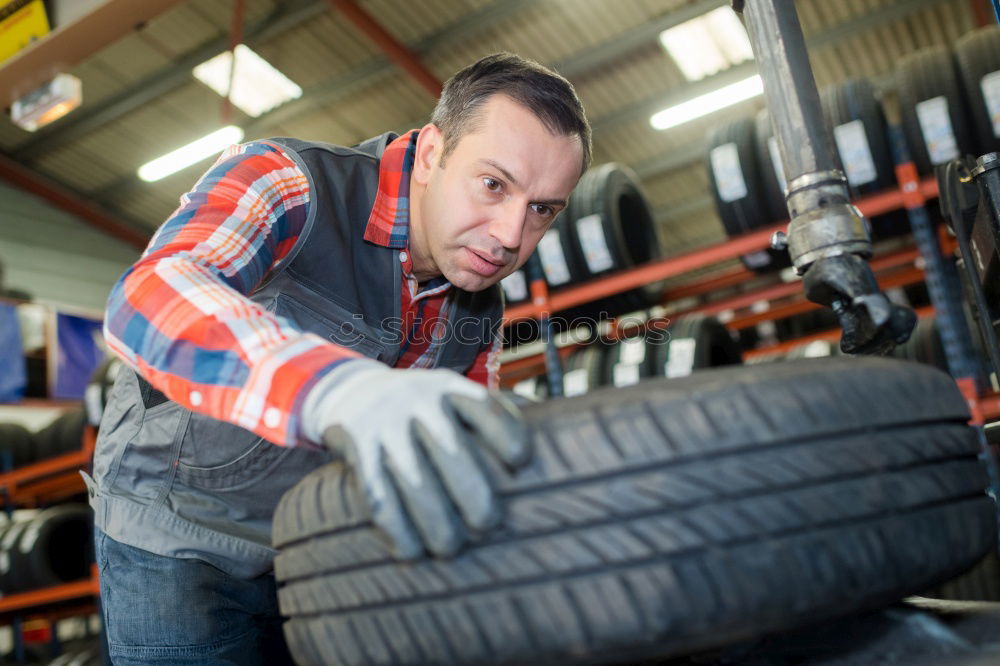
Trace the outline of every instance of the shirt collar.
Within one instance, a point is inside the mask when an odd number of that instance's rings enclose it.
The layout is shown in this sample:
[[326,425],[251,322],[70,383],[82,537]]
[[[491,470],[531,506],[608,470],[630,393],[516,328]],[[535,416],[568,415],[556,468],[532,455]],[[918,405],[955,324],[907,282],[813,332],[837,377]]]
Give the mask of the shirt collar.
[[376,198],[364,234],[364,240],[389,248],[400,249],[407,249],[410,224],[409,210],[410,176],[413,167],[416,146],[419,130],[414,129],[398,137],[387,146],[380,161]]

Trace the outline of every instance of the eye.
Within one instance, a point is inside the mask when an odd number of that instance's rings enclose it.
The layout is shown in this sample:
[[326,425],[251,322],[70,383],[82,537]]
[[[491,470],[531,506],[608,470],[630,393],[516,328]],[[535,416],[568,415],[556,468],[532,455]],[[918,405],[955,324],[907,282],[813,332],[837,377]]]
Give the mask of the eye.
[[498,193],[502,191],[503,185],[500,181],[494,178],[486,176],[482,180],[482,181],[487,190],[494,193]]
[[533,209],[535,213],[543,217],[551,217],[555,214],[553,210],[550,206],[543,204],[531,204],[531,208]]

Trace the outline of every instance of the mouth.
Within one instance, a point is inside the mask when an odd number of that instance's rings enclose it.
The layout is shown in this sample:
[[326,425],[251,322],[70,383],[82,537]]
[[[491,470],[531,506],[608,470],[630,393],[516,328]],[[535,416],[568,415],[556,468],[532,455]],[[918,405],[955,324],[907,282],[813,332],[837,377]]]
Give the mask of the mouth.
[[484,277],[491,277],[497,273],[505,264],[505,262],[499,262],[491,257],[470,248],[465,248],[469,256],[471,269],[476,273]]

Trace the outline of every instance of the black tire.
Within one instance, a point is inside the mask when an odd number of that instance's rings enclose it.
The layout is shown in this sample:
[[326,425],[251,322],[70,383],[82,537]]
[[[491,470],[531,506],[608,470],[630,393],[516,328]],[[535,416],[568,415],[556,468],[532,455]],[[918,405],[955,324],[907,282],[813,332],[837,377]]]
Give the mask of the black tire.
[[909,339],[905,344],[897,346],[892,353],[892,356],[906,360],[927,364],[947,372],[949,370],[942,340],[934,317],[920,318],[915,328]]
[[0,423],[0,463],[0,472],[8,465],[12,468],[19,467],[34,461],[36,454],[36,442],[35,435],[19,424],[11,423]]
[[721,323],[713,317],[700,314],[694,314],[679,318],[669,328],[661,343],[653,345],[654,376],[683,377],[696,371],[723,366],[741,364],[742,354],[739,343]]
[[605,385],[621,388],[635,384],[642,380],[656,375],[656,350],[660,345],[656,342],[667,337],[661,332],[650,332],[649,336],[644,334],[630,336],[619,340],[611,347],[606,356],[605,373]]
[[37,455],[39,460],[53,457],[73,451],[81,450],[84,429],[86,422],[86,415],[83,408],[73,408],[61,414],[50,424],[38,432],[36,436],[37,446]]
[[4,594],[42,588],[86,578],[93,558],[92,545],[93,533],[91,508],[82,504],[66,504],[42,510],[29,521],[11,523],[0,537],[0,589]]
[[780,164],[775,162],[771,148],[771,140],[775,137],[768,109],[763,107],[757,114],[755,118],[755,143],[757,164],[768,223],[776,223],[789,218],[785,197],[783,181],[784,176],[779,180],[778,173],[781,168]]
[[606,359],[609,353],[609,346],[599,341],[587,345],[573,352],[566,360],[564,368],[564,395],[570,397],[587,393],[606,384]]
[[[577,254],[588,279],[594,278],[659,259],[662,253],[651,208],[644,194],[638,177],[629,167],[616,163],[606,163],[588,170],[581,178],[572,195],[566,217],[568,221],[567,227]],[[659,302],[662,292],[661,283],[653,283],[622,294],[612,299],[617,314],[638,310]]]
[[[754,120],[743,119],[722,125],[709,134],[706,161],[710,184],[717,211],[728,237],[736,236],[757,228],[788,218],[783,192],[776,175],[774,164],[768,151],[768,138],[774,134],[766,110]],[[746,193],[744,197],[727,202],[720,189],[713,166],[713,151],[730,144],[735,145]],[[769,247],[741,256],[742,262],[748,269],[758,273],[766,273],[785,268],[792,264],[787,251],[776,251]]]
[[[707,144],[706,167],[716,208],[728,236],[738,235],[766,225],[770,221],[767,215],[757,162],[757,148],[754,122],[746,117],[720,125],[708,134]],[[732,181],[720,182],[712,163],[719,164],[724,153],[731,157],[736,156],[737,168],[725,172],[733,176]],[[713,158],[714,151],[719,151],[717,157]]]
[[[968,108],[951,51],[944,46],[924,49],[904,57],[897,65],[896,76],[899,104],[903,129],[911,157],[921,175],[932,175],[934,166],[959,156],[975,152],[975,145],[971,134]],[[928,150],[918,117],[918,105],[942,96],[947,102],[947,113],[957,153],[943,149],[934,161]]]
[[[983,80],[985,76],[1000,72],[1000,26],[990,25],[976,30],[965,35],[956,42],[955,54],[973,124],[975,143],[974,154],[979,155],[1000,150],[1000,138],[983,91]],[[1000,85],[1000,74],[990,77],[986,84],[993,88]]]
[[[867,79],[852,79],[824,90],[821,97],[824,114],[830,126],[840,167],[848,178],[850,194],[856,199],[897,186],[894,161],[889,141],[888,127],[884,111],[875,87]],[[895,210],[870,219],[873,239],[878,240],[910,233],[909,219],[905,210]],[[855,122],[860,122],[864,132],[860,137],[850,131]]]
[[641,659],[685,654],[882,605],[955,576],[978,560],[996,541],[996,516],[964,399],[948,376],[928,367],[887,359],[857,357],[710,371],[679,380],[650,380],[628,388],[598,391],[525,409],[537,453],[531,465],[513,476],[492,467],[506,511],[502,526],[452,559],[398,563],[371,524],[350,472],[337,462],[316,470],[286,494],[276,510],[273,535],[280,603],[290,650],[299,664],[536,664],[633,663]]

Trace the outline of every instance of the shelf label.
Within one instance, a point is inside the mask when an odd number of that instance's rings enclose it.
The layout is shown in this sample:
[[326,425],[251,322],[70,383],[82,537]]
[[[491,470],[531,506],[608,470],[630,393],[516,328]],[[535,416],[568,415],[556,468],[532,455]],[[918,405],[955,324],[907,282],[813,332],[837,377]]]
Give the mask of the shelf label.
[[591,273],[598,273],[612,268],[615,263],[607,244],[601,214],[591,214],[576,220],[576,228],[586,263]]
[[859,186],[876,180],[878,175],[867,138],[863,121],[858,119],[834,127],[834,137],[848,181],[851,186]]
[[736,143],[728,143],[710,150],[710,161],[716,184],[716,188],[721,199],[727,203],[741,199],[747,196],[748,191],[743,175]]
[[516,301],[523,300],[528,298],[528,288],[525,275],[522,270],[518,270],[501,280],[501,285],[504,291],[508,301]]
[[771,262],[771,256],[766,250],[761,250],[755,252],[749,253],[742,256],[743,259],[748,268],[754,269],[763,267],[769,265]]
[[782,192],[785,193],[787,189],[787,185],[783,169],[783,164],[776,136],[772,136],[767,139],[768,150],[771,158],[772,166],[775,172],[776,179]]
[[569,397],[585,394],[589,389],[588,372],[586,368],[579,368],[566,372],[563,379],[564,387],[564,396]]
[[639,365],[644,362],[646,355],[646,341],[644,337],[640,336],[627,338],[620,341],[620,363]]
[[640,366],[634,364],[616,363],[613,368],[613,383],[615,387],[622,387],[632,385],[638,383],[640,378]]
[[1000,137],[1000,71],[994,71],[984,76],[981,80],[980,85],[992,124],[994,136]]
[[544,272],[549,285],[556,286],[569,282],[570,274],[561,243],[558,229],[550,229],[539,242],[537,248]]
[[948,103],[945,96],[938,96],[921,102],[916,105],[916,110],[923,138],[932,164],[937,165],[959,157],[959,153],[948,110]]
[[518,382],[512,387],[512,391],[517,395],[531,399],[537,399],[537,377],[531,377]]
[[695,338],[679,338],[670,340],[668,352],[668,359],[664,366],[664,375],[669,378],[682,377],[690,375],[692,371],[695,360],[696,342]]

